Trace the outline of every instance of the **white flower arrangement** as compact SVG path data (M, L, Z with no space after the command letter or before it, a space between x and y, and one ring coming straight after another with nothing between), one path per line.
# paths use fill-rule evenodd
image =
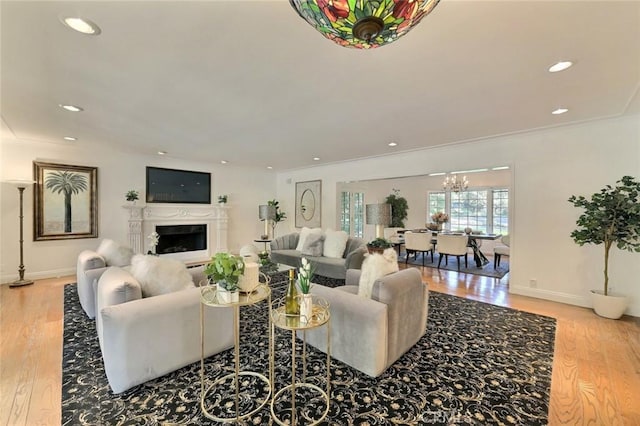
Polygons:
M303 294L308 294L310 291L312 285L311 281L313 277L314 268L312 264L304 257L302 257L301 262L301 266L298 270L298 281L300 289Z
M147 237L149 241L149 251L150 253L155 254L157 245L158 245L160 237L158 233L154 231Z

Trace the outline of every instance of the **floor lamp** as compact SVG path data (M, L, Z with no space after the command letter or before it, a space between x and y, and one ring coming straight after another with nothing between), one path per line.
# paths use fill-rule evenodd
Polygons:
M23 201L24 190L30 185L34 184L35 182L31 180L12 180L7 182L16 186L19 192L20 209L19 212L19 224L20 222L19 230L20 234L19 239L20 256L19 275L19 279L11 283L9 287L18 287L33 284L33 281L24 279L25 268L24 265L23 240Z

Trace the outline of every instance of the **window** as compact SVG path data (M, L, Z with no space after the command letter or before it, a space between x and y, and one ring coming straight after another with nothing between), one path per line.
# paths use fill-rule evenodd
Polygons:
M355 237L362 237L364 229L364 193L359 193L341 192L340 205L340 225L342 230Z
M459 192L441 191L429 192L427 199L428 211L427 223L431 221L431 215L436 212L443 211L449 215L450 221L444 226L451 231L463 231L467 226L478 232L508 234L509 208L509 190L505 188L492 188Z

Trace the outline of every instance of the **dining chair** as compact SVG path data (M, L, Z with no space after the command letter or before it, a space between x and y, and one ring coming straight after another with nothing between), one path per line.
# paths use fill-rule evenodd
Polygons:
M505 235L501 237L501 244L496 245L493 250L494 254L494 269L500 266L500 261L502 256L510 256L510 240L509 235Z
M440 255L439 257L438 268L440 268L443 257L445 257L445 265L448 265L448 255L456 256L458 264L458 271L460 271L460 265L461 257L464 256L465 264L465 268L468 267L468 253L467 248L468 240L468 236L464 235L459 235L437 234L437 248Z
M422 266L425 267L425 257L427 253L431 253L431 262L433 263L434 259L433 248L431 241L431 233L418 233L407 231L404 236L406 256L405 260L405 264L407 264L409 255L413 253L416 257L418 252L422 254Z

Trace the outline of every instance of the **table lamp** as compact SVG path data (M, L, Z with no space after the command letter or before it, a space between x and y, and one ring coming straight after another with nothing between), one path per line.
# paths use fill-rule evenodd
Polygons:
M366 204L366 224L372 224L376 226L376 238L384 238L384 227L388 226L391 222L391 205L386 203L382 203L378 204Z
M276 207L271 205L259 205L259 219L264 222L265 229L264 232L265 239L269 239L269 222L276 219Z

